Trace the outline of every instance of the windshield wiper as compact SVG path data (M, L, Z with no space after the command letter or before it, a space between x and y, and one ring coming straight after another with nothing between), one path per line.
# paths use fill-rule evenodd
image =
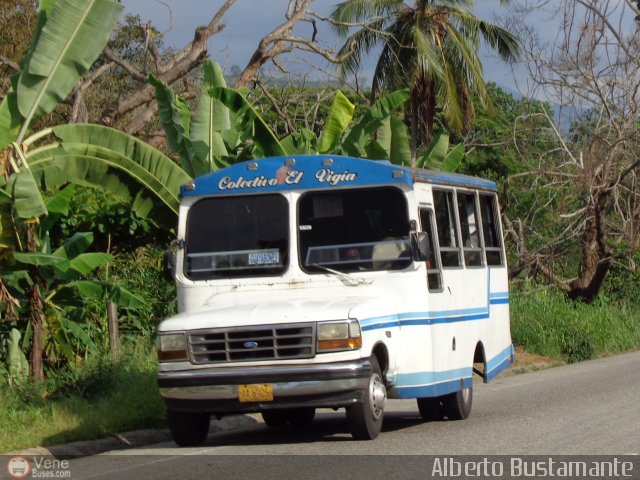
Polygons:
M351 286L368 285L373 283L372 279L357 278L345 272L343 272L315 263L309 265L323 270L333 274L337 276L342 280L345 285Z

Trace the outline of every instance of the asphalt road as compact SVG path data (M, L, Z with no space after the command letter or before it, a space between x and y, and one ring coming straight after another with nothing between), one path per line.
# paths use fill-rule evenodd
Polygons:
M414 400L388 401L382 433L375 441L353 441L349 435L343 411L320 410L311 428L303 432L287 429L270 429L261 422L236 430L211 434L205 446L196 448L177 448L173 442L72 460L69 467L73 478L93 479L130 478L138 480L168 478L332 478L433 477L432 464L426 465L421 457L401 457L408 455L477 455L481 458L493 455L640 455L640 351L603 359L519 375L500 377L488 385L475 383L472 415L463 421L422 422ZM640 478L640 457L635 457L636 466L632 478Z

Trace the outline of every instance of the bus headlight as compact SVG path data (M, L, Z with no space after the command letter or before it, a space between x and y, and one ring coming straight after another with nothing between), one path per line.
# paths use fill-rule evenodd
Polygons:
M354 320L349 321L333 322L326 322L318 323L317 330L317 351L322 352L351 350L356 350L362 347L362 343L361 332L359 323Z
M169 334L158 334L156 341L157 352L159 361L181 361L188 360L186 337L184 333L171 333Z

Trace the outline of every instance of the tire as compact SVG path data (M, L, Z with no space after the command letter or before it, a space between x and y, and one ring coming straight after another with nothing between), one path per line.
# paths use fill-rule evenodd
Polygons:
M205 413L180 412L168 410L167 413L167 419L172 438L178 446L184 447L197 446L204 444L208 436L210 419L210 415Z
M307 427L311 425L314 419L316 410L312 407L308 408L304 408L296 409L290 412L289 421L290 425L295 428L303 428Z
M261 414L265 424L269 427L274 428L278 428L285 427L287 423L288 419L288 412L283 410L274 410L270 411L263 411Z
M272 428L281 428L290 424L292 427L299 428L307 427L312 423L315 416L315 408L312 407L308 408L301 408L286 410L273 410L261 412L263 419L266 425Z
M443 407L439 397L428 397L424 398L416 398L417 402L419 411L422 418L426 421L439 421L443 419L444 415L443 411Z
M363 397L362 402L348 407L346 411L350 432L353 438L357 440L372 440L376 438L380 432L383 421L386 398L386 388L384 384L381 370L376 357L370 357L372 372L368 384L368 388Z
M441 396L444 413L449 420L462 420L467 418L471 413L473 398L473 390L472 386L468 388L464 388L460 391L449 394L442 397Z

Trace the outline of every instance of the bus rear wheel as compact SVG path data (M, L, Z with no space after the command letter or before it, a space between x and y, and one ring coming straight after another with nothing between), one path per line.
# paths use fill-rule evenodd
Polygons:
M417 402L419 411L422 418L426 421L437 421L442 420L443 416L443 408L439 397L426 397L424 398L416 398Z
M418 409L422 418L426 421L439 421L444 419L445 417L450 420L462 420L467 418L471 412L473 396L473 390L470 386L469 388L464 388L460 391L436 397L417 398Z
M473 388L472 387L464 388L459 391L443 396L442 399L443 412L449 420L462 420L467 418L471 412L473 397Z
M370 358L372 370L367 389L363 396L362 402L351 406L346 410L350 433L355 440L372 440L378 437L382 425L387 395L380 366L376 356Z

